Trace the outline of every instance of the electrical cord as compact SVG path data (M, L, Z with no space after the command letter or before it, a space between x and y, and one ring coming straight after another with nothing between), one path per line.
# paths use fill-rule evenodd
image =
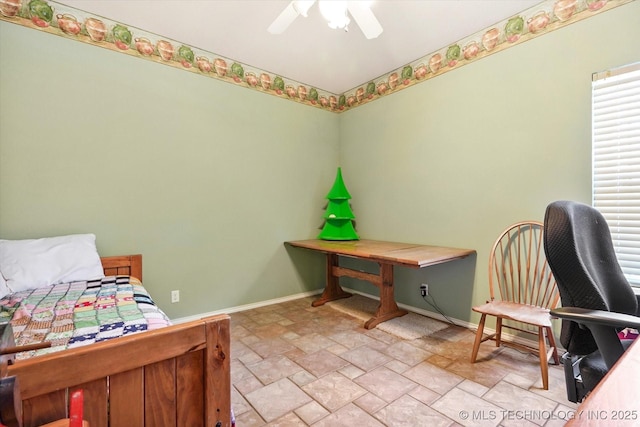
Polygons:
M438 307L435 301L435 298L431 295L422 295L423 300L429 305L432 307L440 314L451 324L455 326L456 324L444 314L442 310ZM433 301L428 301L427 297L431 297L429 298Z

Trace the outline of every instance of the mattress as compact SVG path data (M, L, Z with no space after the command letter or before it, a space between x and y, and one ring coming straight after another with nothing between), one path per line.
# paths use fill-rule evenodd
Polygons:
M128 276L108 276L100 280L66 283L9 294L0 299L0 323L10 322L14 332L16 346L40 343L44 341L51 343L51 347L19 353L15 356L18 360L69 348L75 348L109 339L159 328L170 325L170 320L162 310L158 308L149 294L138 279Z

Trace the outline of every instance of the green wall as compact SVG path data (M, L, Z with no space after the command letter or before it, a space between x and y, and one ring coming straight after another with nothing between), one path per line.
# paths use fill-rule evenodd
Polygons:
M487 264L489 250L497 234L509 224L522 219L542 219L547 203L560 198L590 201L590 73L640 60L638 53L640 2L634 2L523 43L422 83L338 115L156 64L0 21L0 238L26 238L69 233L94 232L102 255L143 252L145 283L161 306L173 319L320 289L325 275L322 255L284 247L282 241L316 237L336 166L342 166L361 237L477 249L477 256L420 270L396 268L397 300L433 312L418 295L418 285L426 281L439 306L451 317L477 322L469 307L488 298ZM346 285L375 295L375 287L344 278ZM171 304L168 298L172 289L181 289L181 303Z
M482 303L489 297L487 265L492 242L506 226L520 220L542 220L547 203L557 199L570 199L591 203L591 76L594 72L640 60L640 2L634 2L523 43L393 95L347 112L340 117L341 165L346 174L361 237L469 248L477 250L477 259L460 261L419 271L397 269L397 299L409 305L433 311L419 296L419 283L428 282L437 303L449 316L477 323L478 317L471 315L471 305ZM352 280L349 286L366 292L368 287Z
M29 238L70 233L95 232L101 255L143 253L145 283L159 304L172 319L305 292L322 287L323 266L306 253L288 253L283 241L314 237L322 220L324 197L333 182L338 161L338 126L337 115L168 67L0 21L0 237L5 238ZM170 304L170 290L181 289L181 303Z

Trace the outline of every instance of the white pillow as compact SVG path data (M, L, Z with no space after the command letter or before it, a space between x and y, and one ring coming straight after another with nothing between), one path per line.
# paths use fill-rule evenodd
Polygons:
M7 287L11 292L15 292L48 286L54 284L78 281L98 279L104 277L104 273L96 247L94 234L77 234L73 235L46 238L22 240L0 240L0 273L6 280Z

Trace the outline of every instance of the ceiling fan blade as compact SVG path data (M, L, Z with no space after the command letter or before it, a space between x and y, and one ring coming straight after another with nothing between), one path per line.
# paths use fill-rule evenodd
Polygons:
M271 24L268 28L268 32L274 34L280 34L284 32L288 27L299 15L299 13L296 9L294 5L294 1L290 2L287 6Z
M347 3L349 12L353 17L367 39L372 39L378 37L384 30L373 13L366 4L366 2L356 1L348 1Z

